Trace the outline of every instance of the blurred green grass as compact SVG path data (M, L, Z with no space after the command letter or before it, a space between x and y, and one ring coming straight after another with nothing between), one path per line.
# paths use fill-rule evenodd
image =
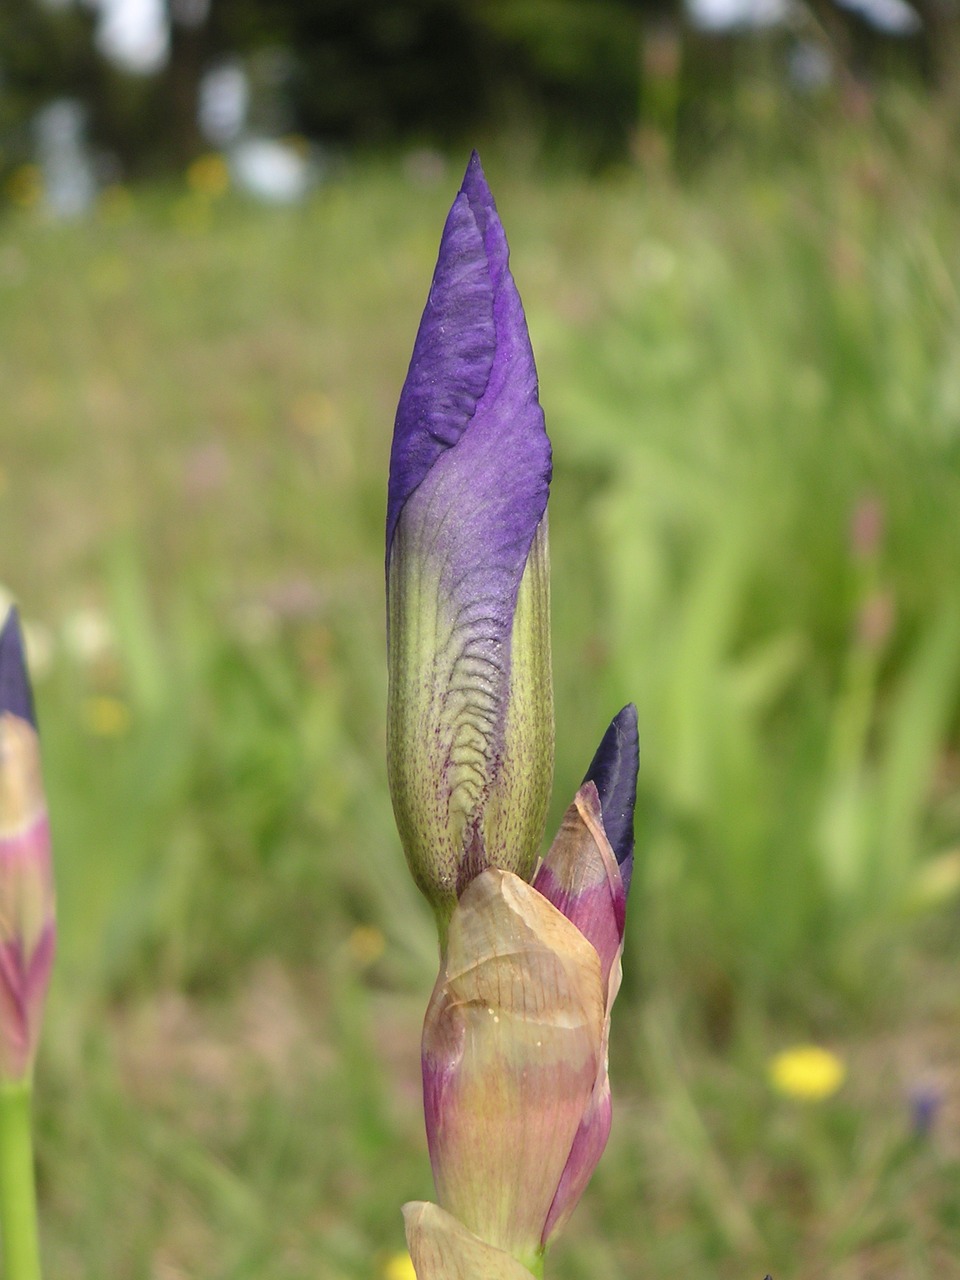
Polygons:
M945 1277L960 1254L960 1013L956 977L960 857L960 327L960 207L939 122L905 108L900 127L841 126L776 167L724 156L681 187L661 173L586 178L526 169L508 149L486 154L532 331L556 465L551 511L558 740L555 825L609 718L628 698L638 701L642 746L637 865L612 1056L617 1118L609 1150L551 1265L558 1280L628 1276ZM398 1204L431 1193L418 1101L418 1026L436 968L431 923L407 877L392 824L383 760L382 524L391 421L458 169L425 186L399 161L348 166L300 209L266 211L177 189L112 193L88 223L54 227L35 212L8 213L0 224L0 393L3 399L0 579L19 600L32 633L59 883L62 947L39 1071L39 1149L47 1270L56 1277L367 1277L402 1245ZM830 1046L848 1066L837 1096L807 1105L770 1089L766 1061L778 1048L810 1040ZM910 1098L923 1088L943 1099L931 1134L917 1133Z

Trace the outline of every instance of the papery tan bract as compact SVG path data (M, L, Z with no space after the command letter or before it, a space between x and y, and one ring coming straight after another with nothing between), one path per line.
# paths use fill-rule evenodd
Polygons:
M533 882L535 888L565 915L593 944L599 955L605 986L621 953L625 919L626 895L617 860L606 834L598 791L593 782L586 782L580 789L564 816L560 828Z
M411 1202L403 1206L407 1242L418 1280L534 1280L532 1273L511 1255L485 1242L469 1231L453 1216L429 1202Z
M509 872L490 869L475 879L464 892L452 918L445 961L427 1011L423 1037L423 1080L428 1142L440 1204L481 1239L530 1263L538 1256L546 1222L572 1148L602 1069L605 1051L605 996L598 953L578 928L531 886Z

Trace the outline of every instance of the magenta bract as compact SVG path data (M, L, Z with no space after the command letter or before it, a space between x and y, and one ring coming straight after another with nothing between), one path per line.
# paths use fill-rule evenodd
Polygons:
M0 1081L17 1081L29 1076L35 1056L55 945L54 893L48 820L40 770L39 744L16 611L11 612L0 635Z

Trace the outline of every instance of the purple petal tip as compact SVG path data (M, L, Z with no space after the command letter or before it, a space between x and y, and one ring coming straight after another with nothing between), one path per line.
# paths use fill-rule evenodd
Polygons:
M496 214L496 205L482 166L478 152L474 149L471 153L464 175L460 191L467 196L471 204Z
M625 887L629 887L634 849L634 813L637 791L637 777L639 765L639 742L636 706L631 703L624 707L612 721L603 738L582 781L595 783L600 801L604 829L621 869Z
M543 513L550 476L550 453L537 398L536 373L522 308L508 266L509 250L495 202L475 150L444 226L437 263L397 411L390 463L386 528L388 561L401 510L443 453L455 446L474 419L479 404L489 390L507 414L526 422L529 430L528 463L540 472L538 485L527 501L531 534Z
M11 607L0 635L0 713L6 712L11 713L27 721L36 729L36 720L32 692L27 669L22 632L16 607Z

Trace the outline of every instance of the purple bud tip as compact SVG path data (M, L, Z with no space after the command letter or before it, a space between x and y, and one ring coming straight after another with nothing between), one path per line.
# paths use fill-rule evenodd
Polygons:
M509 267L509 251L500 219L478 155L474 150L444 228L437 265L398 407L390 463L386 531L388 561L402 508L443 454L455 447L469 427L479 425L495 436L502 468L498 471L478 472L470 481L512 495L500 541L507 543L521 525L525 539L524 556L546 506L551 470L550 449L537 396L537 376L522 306ZM508 483L515 470L525 479L519 488Z
M634 850L634 811L636 800L639 763L639 738L636 706L631 703L624 707L612 721L603 738L582 782L592 781L596 786L600 802L604 829L621 870L625 888L629 888Z
M36 720L32 693L26 663L23 638L16 606L10 608L0 636L0 713L11 713L30 723L36 729Z

